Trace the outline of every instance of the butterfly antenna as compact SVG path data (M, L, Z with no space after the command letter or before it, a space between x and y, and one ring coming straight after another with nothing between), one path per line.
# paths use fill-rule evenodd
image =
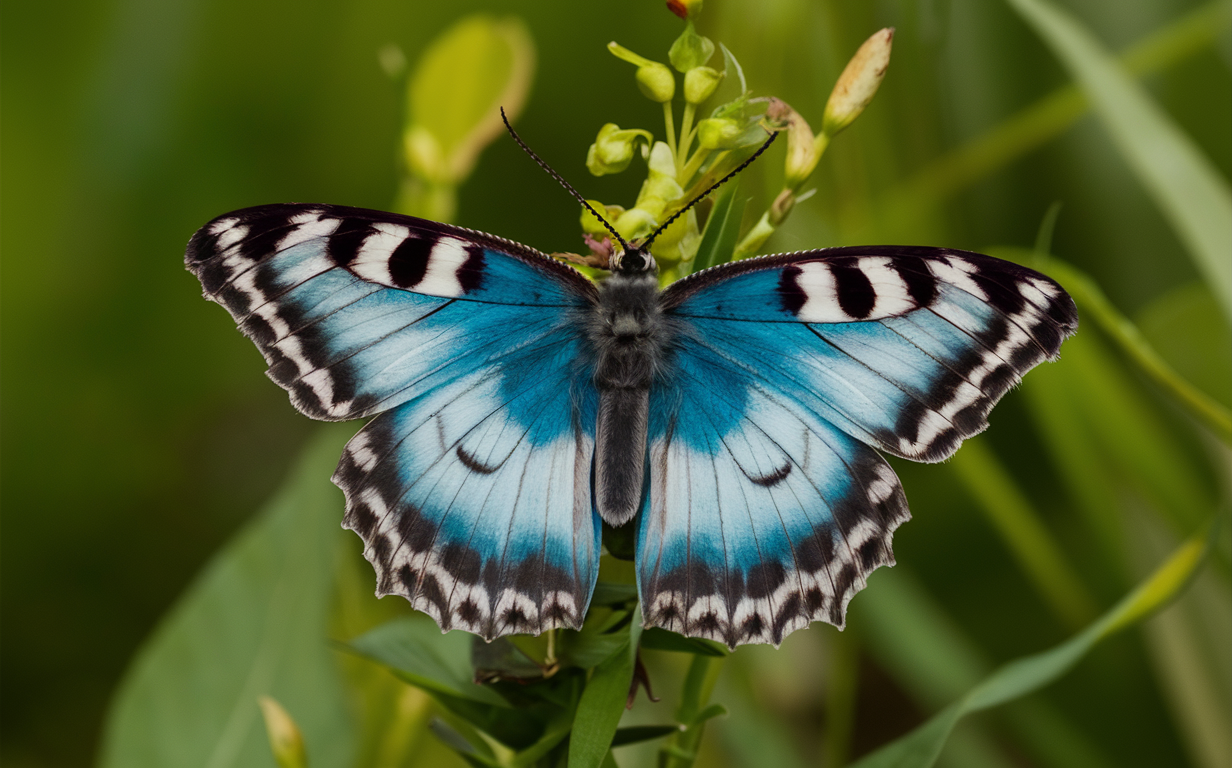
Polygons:
M611 234L624 250L629 250L630 246L612 226L571 185L543 160L523 141L510 124L503 107L500 107L500 113L505 126L515 142L553 178L577 199Z
M656 229L639 247L645 250L649 248L651 242L678 218L720 186L738 174L759 157L774 141L779 133L775 132L771 134L759 149L741 164L707 189L682 208L675 213L665 222Z

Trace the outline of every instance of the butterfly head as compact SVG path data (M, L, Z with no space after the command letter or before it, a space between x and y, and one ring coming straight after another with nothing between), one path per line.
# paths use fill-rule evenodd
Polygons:
M657 269L657 264L648 249L629 245L622 251L614 253L610 260L610 271L628 275L633 275L645 273L655 273Z

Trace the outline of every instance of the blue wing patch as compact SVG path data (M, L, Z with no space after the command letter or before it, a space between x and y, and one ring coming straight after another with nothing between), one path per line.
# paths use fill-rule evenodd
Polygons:
M650 493L643 508L638 551L639 584L648 624L727 643L780 642L785 634L817 618L842 627L846 604L876 566L893 563L890 535L910 515L896 475L873 448L914 460L939 461L953 454L963 439L986 428L989 409L1035 363L1055 357L1064 338L1076 330L1077 316L1070 298L1050 279L1012 264L976 254L929 248L845 248L748 260L709 269L668 287L660 302L681 338L651 396Z
M413 218L337 206L275 204L229 213L204 226L189 243L186 264L201 280L207 297L224 305L265 356L271 378L289 391L296 407L313 418L337 420L380 414L349 443L334 479L347 495L345 526L357 530L378 573L378 594L399 593L446 628L463 628L487 637L580 624L597 576L600 528L591 508L589 481L597 397L585 370L582 328L596 291L593 284L576 271L523 246L486 235Z
M333 480L345 491L349 506L343 525L360 533L378 576L377 594L402 594L446 629L459 628L490 638L511 633L538 633L554 627L580 627L598 573L600 525L592 510L589 482L597 398L592 387L571 385L568 374L576 354L576 335L562 329L520 349L500 364L473 371L377 417L349 443Z

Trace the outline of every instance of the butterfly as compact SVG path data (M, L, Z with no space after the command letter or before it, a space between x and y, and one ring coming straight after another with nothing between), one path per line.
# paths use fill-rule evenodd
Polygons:
M894 563L890 536L910 515L899 480L881 453L932 463L953 455L962 440L983 430L991 407L1034 365L1054 357L1078 323L1073 301L1055 281L1021 266L974 253L931 247L842 247L760 257L704 269L660 290L653 256L636 247L614 256L609 276L597 284L572 267L526 246L476 231L401 215L333 205L281 204L249 208L217 217L191 237L185 262L210 299L223 305L265 356L271 377L303 414L321 420L371 419L348 444L332 480L346 493L345 527L358 533L377 576L377 595L401 594L445 629L461 628L487 638L581 625L598 577L602 524L636 526L636 571L644 624L727 644L774 643L816 619L842 627L848 602L876 567Z

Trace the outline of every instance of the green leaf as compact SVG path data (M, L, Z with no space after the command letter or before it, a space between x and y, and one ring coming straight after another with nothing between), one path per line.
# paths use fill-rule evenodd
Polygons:
M713 55L715 46L713 42L706 37L698 35L691 20L686 23L685 30L674 42L669 51L669 60L674 68L681 73L685 73L694 68L705 65Z
M337 666L326 639L334 553L341 534L342 495L328 482L351 428L333 427L324 429L305 452L294 472L270 503L215 556L170 611L137 654L112 703L105 729L100 765L104 768L203 766L210 768L269 764L271 759L257 699L267 695L279 701L301 727L312 764L318 768L348 764L355 738L339 682Z
M452 749L469 764L481 768L498 768L500 765L491 749L476 732L471 731L471 739L443 720L438 718L430 722L430 730L440 741Z
M429 617L420 615L389 622L351 641L348 646L356 652L393 669L406 681L431 693L439 693L497 707L509 707L508 702L490 689L474 683L470 658L472 635L459 631L443 633Z
M1053 682L1067 672L1102 639L1146 618L1179 594L1189 582L1205 559L1215 526L1209 524L1183 544L1137 588L1091 625L1068 641L1047 651L1013 661L1003 666L954 703L913 731L855 763L855 768L927 768L935 763L955 725L967 714L997 706L1029 694Z
M624 628L613 630L616 626L628 622L631 613L627 610L610 610L602 609L590 610L580 631L567 630L560 635L558 655L561 666L571 666L587 669L594 668L617 654L624 646L628 638L628 633Z
M636 585L615 582L599 581L596 585L591 601L591 605L615 605L635 601L638 597Z
M1226 318L1232 318L1232 189L1192 141L1120 66L1072 15L1043 0L1008 0L1011 6L1031 25L1084 89L1123 156L1187 248L1198 269L1219 300Z
M641 638L641 647L647 649L687 653L716 657L724 657L729 653L725 647L718 643L701 638L688 637L656 627L645 630Z
M633 619L629 624L624 646L596 668L586 686L579 703L570 740L568 765L572 768L598 768L608 755L619 721L625 710L631 685L642 624L640 610L635 610Z
M700 245L692 263L691 271L696 272L714 265L725 263L731 260L737 243L744 205L735 203L739 180L732 180L717 193L702 236Z
M677 733L682 729L678 724L664 725L634 726L617 729L610 746L615 747L647 741Z

